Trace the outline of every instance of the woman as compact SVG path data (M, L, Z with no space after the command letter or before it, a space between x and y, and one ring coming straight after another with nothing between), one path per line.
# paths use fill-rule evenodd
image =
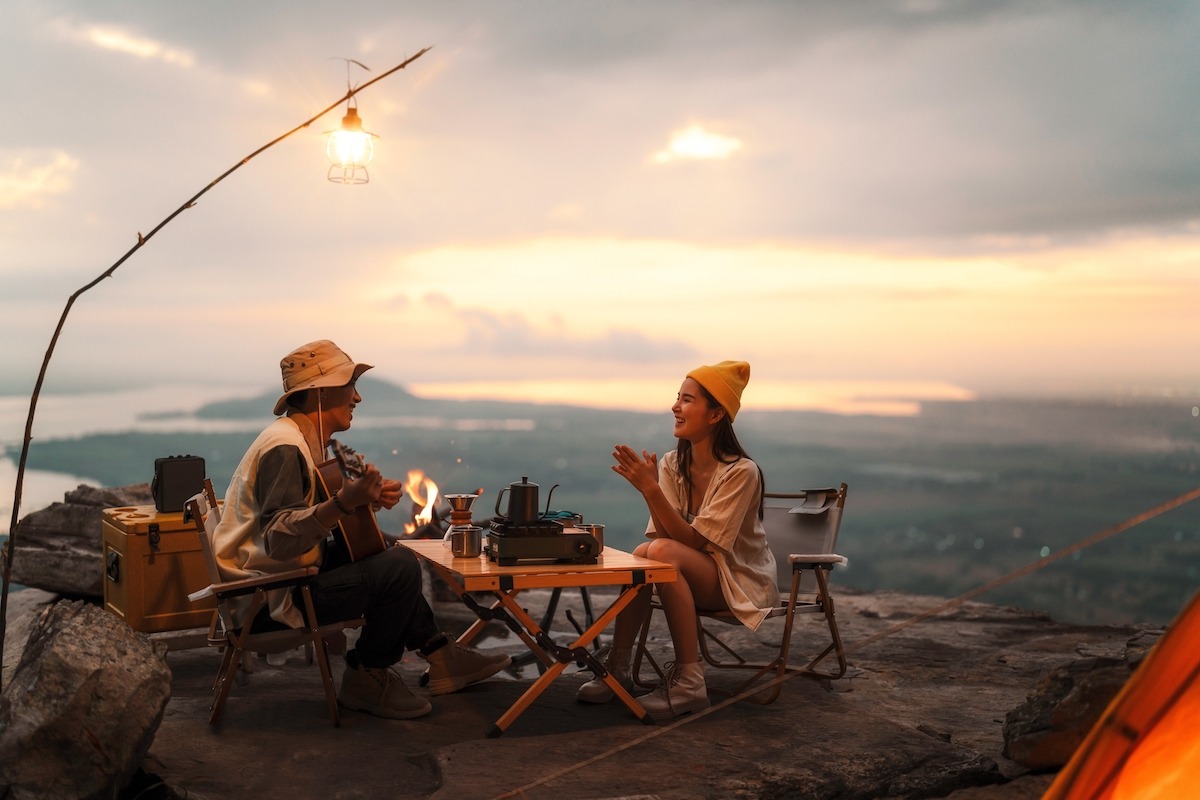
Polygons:
M636 547L635 554L674 565L679 579L656 586L673 640L675 659L658 689L637 699L653 718L667 718L709 706L699 648L696 610L730 610L745 624L755 630L778 600L775 563L761 522L764 487L761 472L739 443L732 427L751 368L747 362L725 361L690 371L682 383L672 409L677 449L665 455L660 468L656 454L616 445L613 469L642 494L651 516L645 535L650 539ZM649 609L650 597L644 592L618 616L607 667L624 686L631 686L630 657L635 638ZM607 702L614 694L603 681L595 679L581 686L577 698L585 702Z

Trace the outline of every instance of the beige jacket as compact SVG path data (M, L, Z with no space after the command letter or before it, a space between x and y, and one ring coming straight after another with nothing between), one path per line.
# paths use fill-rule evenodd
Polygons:
M280 572L320 564L323 553L322 543L331 533L315 519L317 477L314 451L317 434L305 417L282 417L277 419L257 437L236 468L226 495L221 519L213 534L214 551L223 580L231 580ZM269 591L268 602L272 619L294 628L303 626L303 618L293 603L289 588ZM234 609L237 625L242 625L251 597L236 599Z
M776 583L776 566L758 511L761 491L759 469L751 459L743 458L728 464L719 464L694 517L688 513L684 483L678 469L676 451L664 454L659 466L659 484L671 504L708 542L704 550L716 561L723 596L729 607L741 622L752 629L757 629L769 611L778 603L779 593ZM658 534L650 521L645 535L654 539Z

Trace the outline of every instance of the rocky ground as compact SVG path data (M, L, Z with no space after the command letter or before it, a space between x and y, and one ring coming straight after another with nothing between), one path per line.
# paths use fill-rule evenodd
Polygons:
M234 689L219 727L207 725L209 694L219 655L206 649L171 651L166 658L173 674L172 696L143 768L151 784L158 781L187 798L289 797L294 798L730 798L1038 798L1052 779L1004 758L1004 720L1052 669L1086 657L1124 658L1128 650L1144 649L1144 637L1132 628L1070 626L1030 611L972 603L906 627L903 623L940 600L893 593L838 591L838 617L850 654L849 674L834 683L793 677L772 705L715 702L711 710L657 726L642 725L619 703L598 707L576 704L573 691L590 676L570 669L499 738L486 738L493 722L530 685L530 675L507 675L434 700L434 713L417 721L390 721L345 711L340 729L330 726L317 670L298 657L278 666L259 661L247 685ZM5 672L23 640L21 616L53 596L28 589L11 596ZM821 625L815 617L798 619L794 658L813 650ZM435 608L448 629L464 626L469 616L460 603L436 602ZM752 649L774 633L727 627L725 632ZM500 627L483 645L521 653L523 645ZM654 627L652 646L663 655L669 646L664 628ZM415 686L423 661L402 663L401 671ZM710 669L709 686L731 686L732 676ZM546 596L531 592L521 595L532 611L544 604ZM141 798L167 796L162 786L142 785ZM560 609L552 628L560 632L570 626ZM577 598L564 596L564 606L581 616ZM606 596L594 592L593 604L603 608Z

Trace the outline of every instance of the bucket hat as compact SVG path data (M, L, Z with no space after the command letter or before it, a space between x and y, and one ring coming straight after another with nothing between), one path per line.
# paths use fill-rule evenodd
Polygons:
M319 340L304 345L291 352L280 361L280 365L284 392L274 405L274 415L282 415L286 409L288 397L297 392L313 388L344 386L358 379L361 374L373 366L368 364L354 362L346 353L330 340Z

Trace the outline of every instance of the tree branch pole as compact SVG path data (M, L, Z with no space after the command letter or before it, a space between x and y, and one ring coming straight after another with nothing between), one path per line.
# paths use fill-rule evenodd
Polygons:
M79 297L108 277L164 227L184 211L193 207L198 199L235 171L266 150L308 126L368 87L402 69L426 53L430 48L426 47L396 66L355 88L349 88L343 96L307 120L250 153L209 183L144 235L138 231L136 244L105 271L72 294L67 300L44 356L30 400L22 447L19 459L8 538L0 555L3 565L3 586L0 595L0 653L3 649L6 626L7 605L18 525L24 478L38 398L45 379L49 363L69 312Z

